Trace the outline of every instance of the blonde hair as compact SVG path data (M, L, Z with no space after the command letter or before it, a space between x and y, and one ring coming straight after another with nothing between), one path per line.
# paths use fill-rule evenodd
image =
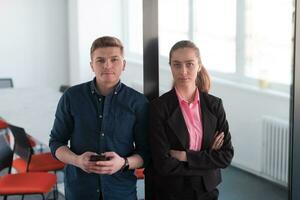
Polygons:
M190 48L194 50L199 63L201 65L201 69L200 72L197 73L196 83L195 83L199 90L203 92L209 92L211 85L211 80L209 75L207 71L202 64L199 48L192 42L188 40L183 40L174 44L169 53L169 63L171 66L171 62L172 56L174 52L175 51L182 48Z

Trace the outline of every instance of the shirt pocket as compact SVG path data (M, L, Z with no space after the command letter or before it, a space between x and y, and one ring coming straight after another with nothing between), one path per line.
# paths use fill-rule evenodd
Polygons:
M136 120L134 113L128 112L117 112L115 113L114 122L115 122L113 128L114 126L113 134L114 132L113 137L114 141L117 147L120 151L124 150L125 152L133 145L134 137L134 128Z

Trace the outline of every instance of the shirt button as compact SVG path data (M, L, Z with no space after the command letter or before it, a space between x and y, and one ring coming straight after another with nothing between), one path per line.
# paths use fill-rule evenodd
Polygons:
M99 118L102 119L104 117L101 115L99 115Z
M103 138L105 134L103 133L101 133L101 135Z
M102 99L101 98L97 99L101 102Z
M101 190L97 189L97 193L101 192L99 191Z
M118 92L113 93L116 95L117 93Z

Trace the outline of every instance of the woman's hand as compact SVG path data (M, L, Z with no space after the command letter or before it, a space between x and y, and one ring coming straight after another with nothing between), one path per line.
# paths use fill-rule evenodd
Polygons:
M171 157L172 157L180 161L182 161L186 162L187 160L186 151L171 150L170 149L170 153Z
M222 147L224 140L224 132L221 132L220 135L218 131L217 131L214 137L214 141L212 147L210 147L214 150L218 150Z

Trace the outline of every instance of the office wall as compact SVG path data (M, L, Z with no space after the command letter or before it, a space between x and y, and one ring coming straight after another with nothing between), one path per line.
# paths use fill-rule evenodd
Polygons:
M73 85L81 82L90 80L93 76L89 63L90 61L90 55L89 53L92 42L97 38L101 36L108 35L116 36L122 40L122 29L123 31L122 22L122 0L110 0L109 3L105 0L73 0L68 2L69 24L69 31L70 71L70 84Z
M68 68L68 64L67 15L67 1L65 0L12 0L1 0L0 9L0 28L1 32L0 43L0 77L12 77L14 82L15 87L31 87L35 86L48 87L53 87L57 88L62 84L69 83Z
M213 83L212 93L222 98L226 110L232 136L232 140L235 148L235 154L233 164L234 165L260 175L263 159L262 155L263 153L263 147L262 116L270 116L284 120L288 122L289 120L290 103L289 94L283 94L262 90L255 88L251 88L248 86L233 84L215 80Z

